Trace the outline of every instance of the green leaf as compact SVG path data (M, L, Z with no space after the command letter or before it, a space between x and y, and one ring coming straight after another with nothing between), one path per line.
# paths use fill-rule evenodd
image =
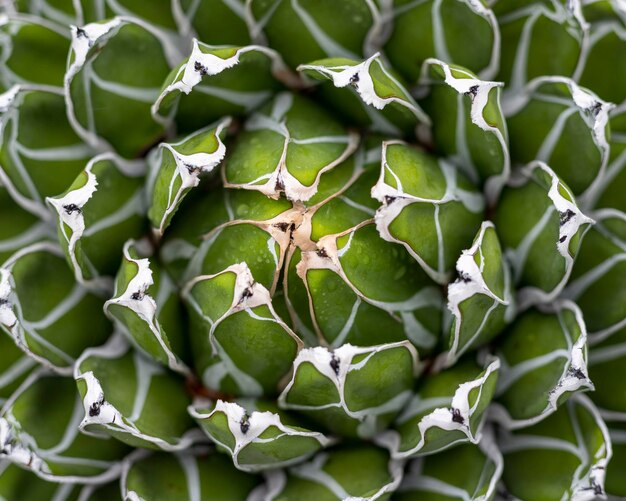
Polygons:
M501 49L500 68L496 79L507 83L507 94L513 96L534 79L546 75L556 75L575 78L580 58L589 42L588 28L579 6L583 2L569 3L561 1L543 0L523 1L497 0L493 8L497 15L501 34Z
M502 83L479 80L473 73L460 67L449 65L436 59L429 59L425 61L420 82L420 93L425 94L420 103L431 118L433 142L437 151L465 172L474 183L483 186L487 200L492 207L497 201L500 192L510 175L510 165L507 130L500 104L500 96Z
M501 242L512 269L513 283L517 286L519 307L522 311L532 304L552 301L560 294L568 280L581 242L586 232L594 221L581 212L570 190L548 166L541 162L533 162L519 171L517 176L503 192L494 219Z
M346 100L346 93L336 90L323 90L325 98L338 110L358 123L370 127L373 131L397 135L404 131L411 132L419 123L430 124L430 119L419 106L404 86L384 65L378 53L362 62L353 59L339 58L322 59L298 66L298 70L316 80L329 81L336 89L349 88L352 92L352 100Z
M540 305L537 310L529 310L519 317L506 332L495 348L501 364L496 400L492 408L492 417L506 427L514 429L527 427L545 419L576 392L593 390L594 386L589 378L587 367L587 335L582 313L576 305L568 301L560 300L549 305Z
M531 427L514 432L501 428L498 438L498 445L504 457L503 482L507 492L519 499L543 498L548 499L570 499L591 500L604 494L605 471L612 454L611 444L608 430L594 406L585 395L577 395L556 412L543 421Z
M104 310L108 317L115 321L122 332L137 348L153 359L184 375L190 375L190 370L181 358L187 351L184 333L183 314L176 288L171 279L160 267L157 261L140 256L146 245L146 241L135 242L131 240L124 245L122 263L116 279L116 289L112 298L105 302Z
M403 474L402 463L389 458L388 452L367 444L344 446L326 452L322 452L306 463L283 470L271 471L267 473L268 480L266 490L259 493L267 500L298 499L304 501L358 499L364 501L386 499L396 490L402 479Z
M65 81L65 92L67 96L67 115L74 128L87 143L100 149L115 151L125 158L134 158L140 155L160 138L165 128L152 118L150 111L151 105L158 97L161 84L180 56L172 40L156 28L127 17L109 20L72 28L72 46ZM132 71L120 71L120 68L132 68Z
M496 488L503 471L503 459L493 437L493 431L487 428L483 432L483 436L478 444L463 444L436 454L416 458L409 463L403 482L398 489L393 498L402 501L435 501L441 499L459 498L470 501L482 501L492 499L496 493Z
M331 0L298 0L277 2L270 0L252 0L247 4L251 35L260 43L267 44L280 52L291 67L295 67L299 64L327 57L339 57L357 59L374 54L380 48L386 34L392 12L392 3L379 0L372 1L360 0L345 2L338 2Z
M459 171L443 159L438 159L401 141L392 140L384 143L381 170L378 182L372 189L372 196L383 204L376 213L376 224L381 237L385 240L403 245L432 279L441 284L448 283L455 261L463 249L468 247L481 224L484 205L484 198Z
M491 340L503 330L506 324L512 320L515 314L513 292L509 268L505 261L493 223L487 221L482 223L480 230L471 247L463 252L456 265L459 278L448 286L448 307L453 317L444 364L450 366L467 351L484 344Z
M356 150L358 143L358 133L349 130L338 122L325 110L307 99L285 92L277 95L273 100L250 117L232 149L224 170L224 187L229 188L240 188L258 191L277 200L282 192L289 200L306 202L317 193L322 175L337 166Z
M269 290L254 279L246 263L239 263L213 275L202 275L193 279L183 288L182 295L187 305L191 320L190 333L196 368L207 388L238 395L259 397L264 394L275 394L283 377L290 371L292 364L303 344L300 339L275 312Z
M284 64L280 55L272 49L257 45L252 45L240 47L219 45L211 46L194 39L192 52L187 60L177 66L167 77L151 111L156 121L164 124L175 123L180 133L188 133L228 115L239 116L246 115L270 99L274 93L283 87L283 83L295 86L300 85L296 78Z
M90 437L79 432L79 424L82 418L82 406L71 378L54 376L40 370L32 374L21 386L3 408L0 420L0 433L1 457L31 471L43 479L55 482L103 483L118 478L122 467L121 460L128 451L127 447L115 440Z
M287 289L302 287L294 281L304 281L309 304L299 304L298 316L304 316L303 307L308 308L316 334L321 342L335 348L347 343L366 346L403 341L408 338L413 344L426 353L435 347L439 335L442 300L440 291L414 262L408 252L380 238L373 221L369 220L338 234L325 235L317 242L315 250L303 250L299 262L293 259L297 276L288 276Z
M614 105L603 101L592 92L579 86L570 79L556 76L548 76L535 79L517 93L503 99L503 110L507 120L511 158L514 165L535 161L545 162L569 186L581 205L586 207L593 205L600 184L605 176L609 158L608 129L609 112Z
M181 4L190 25L190 29L194 32L198 39L210 44L229 44L241 46L249 44L251 40L245 16L245 0L205 0L199 3L192 0L181 0Z
M171 144L161 143L149 158L150 171L147 181L147 186L149 205L148 216L152 224L154 233L161 236L165 229L169 225L174 214L189 191L200 183L199 176L212 172L222 161L226 153L226 149L221 136L225 135L225 130L230 124L231 120L227 118L199 130L179 141Z
M183 452L175 452L171 454L157 453L142 456L125 463L121 481L121 490L125 500L151 500L176 501L186 499L208 501L238 501L249 497L261 481L259 477L241 472L234 468L230 460L206 447L196 447Z
M274 404L248 400L237 403L219 400L214 404L209 401L198 401L188 410L209 437L218 447L231 455L235 467L243 471L252 472L287 466L301 462L322 448L330 444L331 440L321 433L309 430L281 411Z
M68 31L59 27L53 23L31 16L14 15L0 20L0 59L3 63L0 67L0 88L7 89L15 84L38 84L62 87L65 70L67 55L70 44Z
M413 381L418 369L417 351L408 341L375 346L358 347L347 344L331 352L323 347L309 348L302 350L294 362L293 375L278 399L279 406L284 409L294 410L310 417L331 431L345 436L369 438L386 427L410 398Z
M58 234L69 264L78 282L90 287L110 290L112 279L119 265L122 246L128 237L139 237L144 229L144 215L145 209L143 188L145 168L145 164L126 162L109 153L95 156L65 192L56 197L47 197L47 202L58 214Z
M17 85L0 96L0 182L17 205L44 220L50 220L51 216L44 202L45 197L56 195L67 188L83 168L88 159L93 155L94 150L85 144L72 128L66 117L65 104L61 89L31 85Z
M418 80L424 61L432 57L463 66L478 74L483 78L493 78L500 62L500 34L498 24L492 11L485 4L489 2L466 0L429 0L417 2L410 0L397 0L394 4L393 21L393 29L385 46L385 53L394 67L412 84Z
M67 266L61 248L49 242L40 242L27 247L14 254L0 269L0 327L11 336L18 347L41 364L63 374L70 375L75 360L85 348L103 343L111 333L111 326L102 312L102 300L74 281L73 275Z
M3 460L0 464L0 497L4 500L30 499L44 501L63 501L76 499L81 489L79 485L68 483L59 483L47 481L39 477L27 470L15 465L7 460Z
M375 439L376 443L389 449L393 458L405 458L426 455L444 450L456 444L470 442L475 444L479 442L487 408L495 392L500 364L499 359L491 358L483 364L484 369L469 359L458 363L454 367L428 377L421 382L415 394L395 421L393 428L382 433Z
M186 394L183 380L131 349L125 339L118 335L111 338L105 346L86 350L75 364L74 375L82 401L85 416L78 426L82 432L95 436L111 436L134 447L144 447L169 451L185 449L195 442L201 440L202 434L195 428L186 410L192 399Z

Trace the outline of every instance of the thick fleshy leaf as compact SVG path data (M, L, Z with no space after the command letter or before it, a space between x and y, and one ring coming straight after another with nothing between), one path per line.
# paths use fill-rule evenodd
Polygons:
M69 30L63 29L55 24L47 21L29 16L14 15L0 19L0 76L0 88L8 89L15 84L38 84L62 87L70 41Z
M125 339L119 335L111 338L105 346L86 350L75 364L74 375L82 401L84 417L78 428L86 434L97 436L111 436L134 447L144 447L171 451L185 449L202 437L187 414L187 407L192 400L185 392L184 381L130 348Z
M204 0L200 2L193 0L175 0L181 7L189 25L189 29L201 40L208 44L230 44L243 46L249 44L251 40L246 20L245 5L245 0Z
M626 480L623 474L626 467L626 426L624 422L608 422L609 434L612 446L613 454L608 466L605 480L606 492L612 500L614 498L626 497Z
M335 348L347 343L359 346L366 346L410 340L421 351L432 351L438 339L440 324L442 300L440 291L419 267L407 251L381 239L372 220L335 235L327 235L320 238L314 250L303 250L299 261L292 257L297 275L288 277L288 287L302 287L294 281L300 280L304 282L309 304L298 304L300 310L308 308L313 323L313 327L321 343ZM298 290L293 293L296 302Z
M484 369L469 359L458 363L453 367L437 374L426 377L418 387L417 392L396 420L393 429L384 432L375 439L378 444L387 447L395 458L413 457L431 454L465 442L478 443L480 439L486 411L495 391L500 363L497 359L490 359L483 364Z
M546 75L557 75L567 77L575 77L580 58L589 42L587 24L581 13L579 1L569 2L549 0L518 1L506 0L497 0L493 8L498 17L501 35L501 51L500 66L497 79L506 83L508 92L512 96L519 92L532 79Z
M310 417L330 431L346 436L368 438L385 428L411 397L412 382L418 371L417 350L407 341L368 347L358 347L347 344L331 352L323 347L309 348L302 350L294 362L293 376L277 400L281 408L298 411Z
M535 161L545 162L566 183L584 207L593 204L598 187L605 175L609 158L608 129L609 112L614 105L603 101L590 91L579 86L571 80L563 77L542 77L534 80L516 94L503 100L503 110L507 120L511 158L515 165Z
M396 0L394 4L393 21L393 30L385 47L385 52L394 67L398 69L409 82L414 83L418 80L424 60L432 57L468 68L483 78L493 78L498 68L500 53L500 37L499 28L493 13L485 4L489 2L479 2L472 0L428 0L424 1L404 0Z
M38 365L36 361L27 355L17 347L11 337L0 331L0 405L3 405L24 380Z
M185 196L191 189L200 183L200 175L211 173L223 159L227 150L222 141L226 128L230 123L230 119L226 118L216 124L208 126L175 143L161 143L149 159L150 171L147 182L147 186L149 205L148 216L157 235L162 235Z
M296 420L280 410L272 403L260 401L243 400L236 403L219 400L215 403L208 401L196 401L189 411L212 441L232 456L233 464L242 471L252 472L287 466L301 462L322 448L330 444L331 440L321 433L309 430Z
M270 99L273 93L281 89L284 83L297 86L296 77L287 69L278 53L266 47L254 45L240 47L230 46L213 46L194 40L192 51L189 58L172 71L166 79L162 89L152 108L153 117L163 124L174 121L179 133L191 132L227 115L239 116L248 114Z
M82 418L82 406L72 379L48 374L41 371L32 374L22 385L2 409L0 420L0 434L1 456L47 480L56 481L91 483L100 483L112 480L121 474L121 460L128 451L127 447L116 440L91 437L81 433L78 426Z
M6 189L5 190L0 183L0 214L2 214L3 220L11 221L11 224L0 224L0 265L14 253L26 246L45 239L54 239L56 235L54 226L50 223L41 220L34 214L25 210L12 199Z
M73 275L67 266L62 251L56 244L41 242L27 247L14 254L0 269L0 327L13 338L17 346L40 363L60 373L70 375L75 358L81 354L85 348L103 343L111 331L111 325L102 312L102 300L74 281Z
M176 288L171 278L163 271L155 260L143 256L147 242L143 241L138 242L128 241L124 246L122 264L118 273L113 297L104 304L104 310L108 317L116 322L123 334L139 349L151 358L184 375L190 375L190 370L182 360L187 358L187 345L185 337L183 314Z
M64 100L62 90L31 85L19 86L13 87L0 96L0 182L17 204L44 220L51 219L51 215L45 205L44 197L56 195L67 188L83 168L88 159L93 155L93 150L82 142L70 125L66 117Z
M225 456L217 453L207 447L196 447L183 452L165 453L153 453L125 463L120 483L122 494L126 500L145 501L160 499L167 500L230 501L249 499L262 480L258 476L241 472L234 468L231 461Z
M494 224L490 222L483 222L473 244L468 250L464 250L457 262L457 273L459 278L448 286L448 307L453 317L449 335L445 357L445 365L451 365L466 352L491 340L504 329L505 325L513 319L515 313L513 293L508 265L504 259Z
M603 209L593 214L597 219L597 225L590 231L581 248L580 260L576 262L570 283L562 295L576 301L583 313L589 332L589 374L597 389L590 396L605 417L612 419L626 420L626 400L620 396L626 394L624 379L616 376L622 369L626 360L626 291L623 285L626 278L626 214L610 209Z
M597 499L604 494L604 481L606 468L612 454L611 443L606 425L589 399L583 395L578 395L567 402L563 407L543 421L531 427L512 432L501 427L498 439L498 445L504 457L503 483L508 494L516 499L528 499L543 498L582 501Z
M391 13L392 3L387 0L358 0L347 2L337 2L333 0L292 0L276 2L269 0L249 0L247 7L250 16L248 20L252 37L260 43L265 43L280 52L291 67L295 67L300 64L327 57L339 57L357 60L371 55L378 51L387 35Z
M133 158L142 154L162 136L164 129L151 115L150 108L158 96L160 87L170 70L180 58L177 48L168 37L156 28L137 19L128 17L117 17L108 21L94 23L72 28L72 45L65 82L68 117L74 128L87 143L102 149L112 149L125 158ZM130 67L133 71L120 71L120 67Z
M618 104L626 101L626 90L618 83L626 79L626 6L621 2L602 0L593 2L587 1L583 2L583 14L589 23L589 45L583 61L579 62L579 74L578 79L581 84L594 90L599 96L608 101ZM601 76L605 74L610 75L606 79Z
M23 499L27 500L31 499L41 501L72 501L76 500L81 489L76 484L66 483L58 483L45 480L5 459L0 464L0 498L7 501Z
M331 82L323 85L322 94L332 107L361 125L366 126L377 132L397 135L403 132L412 132L419 123L429 124L430 120L403 85L386 67L381 60L379 53L362 62L343 58L323 59L299 66L298 70L317 80ZM352 91L349 95L339 89L346 87Z
M184 33L188 30L187 21L179 10L179 0L152 0L148 2L138 2L134 0L73 0L81 12L82 24L95 22L117 16L131 16L138 19L145 25L153 25L171 37L177 36L179 31Z
M76 6L73 0L16 0L12 2L6 2L3 6L12 17L17 12L30 14L36 17L55 22L63 27L80 22L81 18L80 13L76 11Z
M145 209L143 188L145 168L145 164L125 162L108 153L94 157L65 192L56 197L47 197L47 203L57 212L59 239L71 267L78 282L94 288L110 289L113 276L118 268L123 244L128 237L139 237L145 228L144 217Z
M481 223L484 206L483 197L459 171L443 159L439 159L400 141L388 141L383 144L383 151L380 178L372 190L372 196L383 204L376 213L376 224L381 237L385 240L403 245L429 275L438 283L445 284L450 277L456 260L463 249L469 246Z
M201 275L190 281L183 289L182 294L191 317L190 333L196 368L206 386L211 389L233 394L258 397L264 394L275 394L279 384L289 371L296 356L303 343L275 312L268 289L256 281L246 263L239 263L213 275Z
M458 445L452 449L427 456L417 458L409 463L403 481L393 498L401 501L434 501L442 499L462 499L468 501L485 501L493 499L503 468L503 458L495 442L492 431L486 428L478 445L470 444Z
M358 136L354 131L349 131L321 107L300 96L285 92L277 95L274 100L249 118L231 151L224 169L224 186L228 188L240 188L258 191L276 200L283 192L288 199L295 201L307 201L317 192L321 176L338 165L357 149Z
M496 353L502 362L495 402L491 409L491 416L505 427L513 429L527 427L541 421L554 412L574 393L594 389L587 368L587 335L581 310L574 304L568 301L558 301L549 306L543 305L520 316L502 337L496 348Z
M570 276L573 264L583 237L593 221L579 209L571 192L548 166L541 162L533 162L521 170L504 191L495 214L494 219L503 248L512 268L513 282L519 288L518 294L520 309L524 309L529 305L553 300L562 291Z
M452 66L436 59L429 59L425 62L420 83L420 92L426 95L420 102L431 118L433 142L437 151L463 170L474 183L482 185L489 203L493 206L510 174L510 163L506 125L500 105L501 83L480 80L471 72L460 67Z
M217 189L208 193L202 183L197 190L191 191L181 205L165 235L160 250L160 260L173 278L180 284L203 273L213 274L223 270L229 266L243 261L247 262L257 278L270 289L278 279L278 272L289 243L288 229L292 221L292 203L285 199L273 200L256 191ZM270 239L274 239L273 246L267 246Z
M599 183L596 193L597 197L594 208L613 208L626 213L626 199L623 195L626 190L626 100L622 105L616 108L611 111L609 123L611 131L610 143L610 156L608 165L606 170L606 174Z
M267 473L268 480L265 492L261 491L261 500L276 501L284 499L337 500L357 499L363 501L370 501L388 499L391 493L396 490L402 479L403 471L401 462L391 459L386 451L366 444L345 446L326 452L322 452L306 463L283 470L272 471Z

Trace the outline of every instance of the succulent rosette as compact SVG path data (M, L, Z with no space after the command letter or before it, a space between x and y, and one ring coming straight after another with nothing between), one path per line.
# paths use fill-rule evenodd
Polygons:
M587 500L626 497L626 270L626 5L620 0L90 0L6 0L0 7L0 498L8 500L418 500Z

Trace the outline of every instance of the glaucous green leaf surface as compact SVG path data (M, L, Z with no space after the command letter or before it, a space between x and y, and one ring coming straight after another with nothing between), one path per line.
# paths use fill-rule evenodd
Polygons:
M230 123L230 119L226 118L214 125L210 125L175 143L161 143L156 151L149 160L149 174L146 182L149 202L148 216L151 222L155 233L162 235L186 194L200 183L200 175L206 175L213 171L225 157L226 149L222 139L225 134L225 129Z
M253 472L283 467L301 462L332 442L328 437L321 433L309 430L298 421L277 408L274 403L264 401L242 400L235 402L227 402L220 400L216 402L198 400L188 411L219 449L231 455L235 467L245 472Z
M130 240L124 245L122 263L117 275L113 297L104 303L104 311L116 324L124 335L130 340L135 347L154 360L184 375L190 375L190 370L183 360L188 358L187 340L184 334L186 325L181 303L174 283L154 258L141 257L149 245L145 240L137 242Z
M7 16L0 20L0 75L0 89L5 90L16 84L38 84L62 87L70 41L70 34L68 30L42 19L28 16Z
M282 193L290 200L305 202L317 193L322 174L337 166L356 150L358 143L358 135L338 122L322 107L298 95L282 92L249 118L232 149L224 170L224 187L229 188L240 188L259 191L271 198L278 199Z
M51 242L40 242L24 248L16 253L0 267L0 326L14 341L19 348L42 365L62 374L70 375L76 358L88 347L104 343L113 328L102 312L102 300L79 284L74 281L74 277L66 263L61 248Z
M59 239L77 281L90 287L108 289L121 259L121 250L128 237L139 237L145 228L144 216L145 210L143 187L145 170L145 164L126 162L106 152L92 159L65 192L56 197L47 197L47 202L57 214Z
M541 162L533 162L521 170L503 192L494 219L503 248L511 266L514 285L518 288L518 298L521 310L532 304L552 301L562 291L570 275L574 261L584 235L594 221L581 212L571 191L547 165Z
M116 440L91 437L81 433L78 426L82 418L82 406L71 378L51 375L40 370L32 374L4 406L0 414L0 457L31 471L43 479L52 481L98 483L106 482L117 478L121 472L122 460L130 449Z
M503 330L505 326L515 315L515 306L509 268L504 258L495 227L490 221L482 222L480 230L470 248L463 251L457 262L457 279L448 286L448 307L453 317L447 343L444 365L451 365L467 351L490 341Z
M609 113L613 105L602 100L589 90L581 87L568 78L552 76L535 79L515 95L503 100L503 109L508 125L511 160L515 166L534 161L546 162L579 199L582 206L587 206L592 203L599 184L605 175L609 159L608 128Z
M594 386L589 378L587 364L587 335L582 313L574 303L560 300L550 305L544 305L521 314L497 342L495 351L501 362L496 401L491 410L492 417L508 428L523 428L539 422L557 410L572 394L583 391L593 390Z
M440 453L416 458L409 463L402 482L393 498L402 501L437 501L447 499L462 499L470 501L480 501L492 499L496 493L498 483L501 477L503 468L503 459L494 439L493 430L485 429L479 444L462 444Z
M330 431L344 436L370 438L387 426L410 398L413 380L418 370L417 351L408 341L367 347L357 347L347 344L332 351L322 347L303 349L294 362L293 374L277 401L281 408L300 412L310 417Z
M173 69L165 80L159 94L152 107L153 116L158 122L166 124L173 122L180 133L188 133L196 130L227 115L242 116L251 112L270 99L274 93L281 89L284 83L295 83L295 76L287 69L278 53L269 48L257 45L238 46L212 46L194 39L192 52L187 60Z
M513 432L501 427L498 439L498 445L504 457L503 483L507 493L518 499L568 499L591 500L603 495L605 474L612 452L608 429L592 403L582 394L571 399L556 412L538 424Z
M154 27L128 17L117 17L110 20L72 28L72 42L65 82L68 118L79 135L91 146L115 151L124 158L134 158L141 155L162 137L165 128L151 116L150 108L159 95L161 84L180 57L178 50L171 39ZM134 71L122 72L119 67L131 67Z
M365 501L388 498L401 482L403 474L401 463L390 458L387 452L368 444L344 446L326 452L321 452L308 462L289 468L286 472L282 470L269 472L267 490L262 493L267 500L298 499L305 501L359 499Z
M484 208L484 200L482 196L464 175L447 162L398 140L383 142L383 148L380 177L372 189L372 196L382 203L375 216L377 229L384 240L403 245L429 276L438 283L443 284L449 280L456 260L463 249L469 246L480 225Z
M382 61L379 55L375 55L362 62L344 58L323 59L300 65L297 69L312 78L324 82L321 91L322 97L349 119L378 132L397 135L414 130L419 123L429 124L430 120L405 87L389 70ZM346 88L351 89L350 95L339 89Z
M392 21L393 29L385 46L385 53L395 68L411 83L416 83L420 74L423 62L429 58L435 58L466 67L483 78L493 78L500 62L500 37L499 28L493 13L484 2L478 2L470 0L397 0L394 4Z
M398 458L414 457L431 454L447 449L454 445L467 442L478 443L487 408L495 392L500 364L498 359L486 360L482 368L469 358L449 369L423 378L414 395L396 419L392 428L380 434L376 439L376 443L389 449L393 457Z
M79 426L81 432L96 436L110 436L132 446L172 451L185 449L200 439L201 435L185 410L192 401L186 392L183 379L169 372L130 347L124 338L118 335L113 337L103 347L87 349L76 363L74 373L84 411L84 417Z
M248 498L262 481L259 477L238 471L227 457L205 447L197 447L183 452L167 453L153 453L125 463L121 481L122 494L126 500L145 500L158 499L164 501L177 501L185 499L203 501L237 501Z
M17 85L0 95L0 182L17 205L44 220L52 218L45 206L45 197L57 195L66 189L84 167L94 150L83 143L66 118L65 105L62 89L58 89L33 85Z
M507 130L500 103L501 83L479 80L475 74L461 67L451 65L435 59L429 59L424 63L424 67L420 80L421 92L426 96L419 101L431 118L432 124L432 137L436 150L463 171L476 184L483 186L487 200L491 206L496 203L502 188L510 176L510 160L509 156Z
M292 363L303 344L300 339L277 314L272 305L272 300L268 289L254 279L252 273L245 263L231 265L219 274L198 276L185 285L182 293L190 315L190 334L196 369L206 386L223 392L244 396L257 397L267 394L272 395L278 391L278 385L291 369Z

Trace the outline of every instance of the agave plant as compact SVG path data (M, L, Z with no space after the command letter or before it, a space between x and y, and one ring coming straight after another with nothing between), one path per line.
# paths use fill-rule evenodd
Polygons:
M415 500L584 500L626 497L626 162L626 6L622 0L109 0L6 0L0 20L0 496L8 500Z

